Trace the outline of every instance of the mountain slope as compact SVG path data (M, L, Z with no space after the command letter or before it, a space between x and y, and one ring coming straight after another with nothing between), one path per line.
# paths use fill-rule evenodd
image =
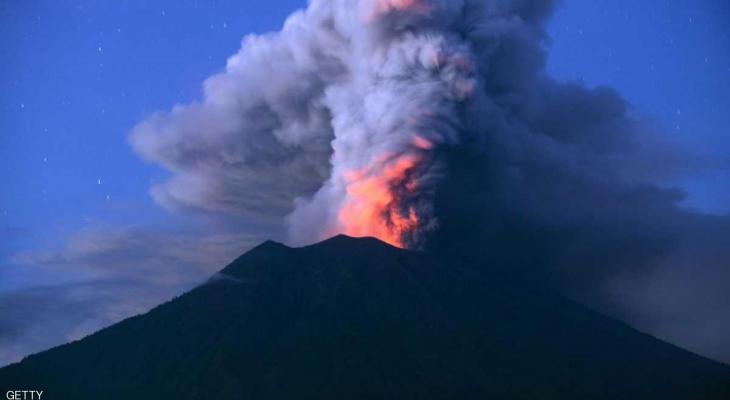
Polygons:
M350 399L484 399L725 399L730 398L730 369L660 341L556 295L500 280L477 266L455 265L427 254L396 249L374 239L356 239L339 236L312 246L294 249L269 241L240 257L209 282L141 316L133 317L81 340L30 357L0 371L0 389L32 387L45 390L48 399L139 398Z

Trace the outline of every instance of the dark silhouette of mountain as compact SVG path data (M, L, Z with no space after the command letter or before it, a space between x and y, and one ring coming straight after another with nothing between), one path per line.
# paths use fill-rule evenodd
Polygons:
M493 276L483 266L452 263L429 254L397 249L376 240L339 236L305 248L292 248L268 241L237 259L208 282L146 314L130 318L78 341L35 355L0 370L1 389L42 389L45 399L340 399L730 399L730 368L670 345L555 294Z

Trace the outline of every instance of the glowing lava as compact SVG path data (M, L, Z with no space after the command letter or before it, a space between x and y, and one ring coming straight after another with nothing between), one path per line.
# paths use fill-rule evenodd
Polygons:
M411 178L411 172L416 168L420 161L420 157L412 154L406 154L384 162L376 167L358 171L352 171L345 174L344 178L347 185L347 192L348 196L338 216L343 233L352 236L372 236L398 247L404 247L404 236L414 233L419 225L419 218L416 209L412 206L407 206L403 204L406 197L417 190L417 182Z

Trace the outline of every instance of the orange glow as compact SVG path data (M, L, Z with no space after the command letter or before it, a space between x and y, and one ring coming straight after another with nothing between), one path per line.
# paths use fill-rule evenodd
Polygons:
M386 14L392 11L410 11L424 14L429 11L429 6L425 4L422 0L374 0L374 15L376 16Z
M419 220L417 213L414 207L403 208L400 197L394 192L394 188L400 188L409 192L417 190L417 183L409 178L409 173L420 163L420 158L414 155L403 155L387 162L379 168L368 168L364 170L347 172L343 176L346 182L348 198L339 213L338 217L344 233L351 236L372 236L398 247L404 247L403 235L414 232L418 228Z
M414 136L412 140L412 145L422 150L429 150L433 148L434 146L432 142L420 136Z

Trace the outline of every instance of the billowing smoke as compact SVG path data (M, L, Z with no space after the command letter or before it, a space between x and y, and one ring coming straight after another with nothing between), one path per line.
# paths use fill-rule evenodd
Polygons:
M631 116L627 103L612 90L553 81L545 72L547 36L544 25L554 6L551 0L311 0L307 9L293 14L279 33L246 37L239 52L229 59L225 71L205 81L203 102L175 107L171 112L153 116L137 126L130 139L137 153L172 170L173 178L153 188L153 196L166 207L235 215L265 223L285 225L293 244L306 244L340 232L357 236L372 235L398 246L430 249L477 257L487 265L545 283L693 349L730 360L730 319L723 311L729 307L730 222L727 217L700 216L677 207L683 193L654 185L650 178L662 173L662 166L650 165L670 148L645 123ZM701 340L686 321L706 321ZM688 279L696 286L681 286Z
M161 163L176 173L172 180L153 189L154 197L167 206L276 217L287 215L292 242L307 243L338 232L375 236L398 246L418 246L438 224L433 208L434 185L443 178L445 166L438 153L441 146L461 146L485 134L477 125L484 89L480 61L474 46L491 47L504 36L526 29L526 23L519 20L512 5L483 7L471 2L380 1L313 1L307 10L292 15L280 33L245 38L241 51L230 59L225 72L206 81L204 103L178 107L168 114L155 116L139 125L132 136L132 144L143 156Z

